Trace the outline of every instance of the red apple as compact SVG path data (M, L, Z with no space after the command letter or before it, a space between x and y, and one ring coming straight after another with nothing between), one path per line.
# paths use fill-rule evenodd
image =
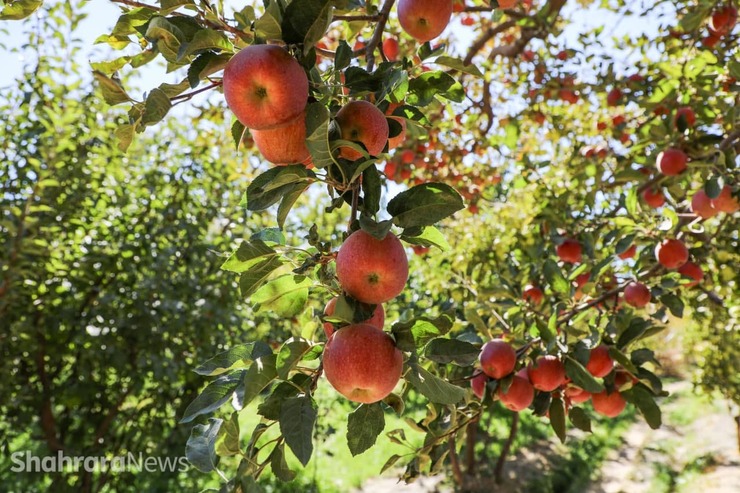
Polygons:
M418 41L422 43L432 40L441 34L447 26L450 20L452 12L452 0L400 0L397 9L398 18L401 25L404 30Z
M676 176L686 170L687 166L687 155L681 150L673 148L668 148L659 154L656 161L658 170L663 174L669 176Z
M523 299L533 304L537 305L541 303L543 299L543 293L541 289L530 284L525 287L523 293Z
M394 38L388 38L383 41L383 53L385 54L389 61L397 61L399 54L399 45L398 41Z
M351 401L369 404L380 401L391 393L400 379L403 366L403 354L397 349L393 340L389 335L368 324L355 324L340 329L333 334L326 344L323 354L323 370L328 381L337 391Z
M377 239L365 231L359 230L350 235L339 249L336 260L337 277L342 288L354 298L364 303L375 304L383 303L395 297L403 291L408 278L408 261L405 250L396 236L389 232L383 240Z
M485 373L480 373L471 379L471 386L474 393L478 398L482 400L487 382L488 382L489 378Z
M514 369L517 358L515 349L508 343L500 339L495 339L485 343L479 355L479 359L483 372L490 377L496 379L500 379L511 373Z
M736 8L730 5L727 5L715 11L710 20L709 26L708 26L711 33L717 36L723 36L729 34L736 24L738 17L738 12Z
M688 277L694 280L684 285L687 287L692 287L696 286L703 281L704 275L703 270L699 266L692 262L688 261L682 266L677 271L684 277Z
M695 125L696 121L696 116L694 110L690 107L681 107L676 111L675 120L674 122L676 127L679 128L679 123L683 122L684 127L691 128Z
M619 415L626 408L626 402L619 392L615 391L609 394L606 390L592 395L592 403L595 411L600 414L607 417L613 418Z
M602 344L591 350L589 360L586 366L586 368L594 377L603 378L611 372L614 366L614 362L609 353L608 345Z
M636 245L633 244L626 250L622 253L617 255L620 259L625 260L630 259L635 257L637 248Z
M388 140L389 134L389 127L385 115L370 102L361 100L351 102L340 109L336 116L336 120L341 130L341 139L362 143L370 155L375 156L381 154ZM340 156L350 160L357 160L363 156L360 152L350 148L341 148Z
M650 187L645 189L642 193L642 198L646 204L653 208L657 208L663 206L665 203L665 196L662 189L654 188Z
M706 194L703 189L696 192L692 198L691 203L691 211L699 217L706 219L710 218L716 215L719 211L715 209L710 198Z
M500 9L508 9L512 8L517 4L519 0L498 0L498 4Z
M651 292L644 284L636 282L631 282L624 288L624 296L626 303L634 307L641 308L645 306L650 302L651 296Z
M499 387L499 397L502 403L506 408L515 412L521 411L529 407L532 403L534 399L534 389L527 376L526 371L522 370L515 375L508 389L504 393Z
M240 122L250 129L265 130L283 126L293 121L300 116L306 107L308 96L308 79L302 67L285 49L275 45L252 45L243 49L233 56L225 66L223 77L223 90L227 104Z
M309 162L311 158L306 142L305 112L292 122L284 126L273 129L263 130L252 130L251 133L255 144L260 151L267 160L278 165L283 165Z
M385 312L382 304L378 304L372 314L370 318L362 323L371 325L381 330L383 330L385 318ZM334 314L337 301L338 301L338 296L330 300L325 307L324 314L329 317ZM327 340L335 331L334 324L327 322L323 323L323 327Z
M590 393L578 387L570 386L565 389L564 395L574 404L579 404L588 401L591 397Z
M622 93L620 89L614 88L608 93L607 98L607 102L608 106L616 106L619 102L622 97Z
M737 199L732 197L732 192L729 186L725 185L717 198L711 200L711 204L716 210L731 214L740 210L740 204Z
M557 357L550 355L538 357L534 366L530 364L527 368L529 379L535 389L547 392L553 391L562 385L566 380L565 369L563 364Z
M578 241L571 239L565 239L556 249L556 253L561 260L568 263L580 263L582 259L582 249L581 245Z
M688 261L689 253L687 248L680 240L672 239L665 239L655 247L655 254L656 258L661 265L670 270L678 269Z

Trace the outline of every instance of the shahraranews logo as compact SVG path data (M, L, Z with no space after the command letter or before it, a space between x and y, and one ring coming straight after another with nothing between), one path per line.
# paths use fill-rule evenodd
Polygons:
M11 460L13 464L10 469L13 472L74 472L82 470L89 472L101 471L120 472L185 472L191 466L185 457L162 457L146 456L142 453L136 454L129 452L126 456L103 457L67 456L62 451L58 451L57 455L38 457L27 451L11 453Z

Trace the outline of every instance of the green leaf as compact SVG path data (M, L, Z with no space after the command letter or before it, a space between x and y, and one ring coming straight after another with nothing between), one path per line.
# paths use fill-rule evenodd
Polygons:
M96 70L92 72L101 89L103 97L106 102L111 105L115 105L132 101L131 97L127 93L119 81L109 77L102 72Z
M306 115L306 134L307 136L306 145L309 150L313 164L318 170L334 164L331 151L331 146L329 142L330 118L330 114L327 108L321 103L312 103L307 106Z
M704 190L707 196L711 199L716 199L720 194L723 188L719 181L717 177L712 177L705 182L704 186Z
M390 231L393 225L392 221L389 220L377 222L366 214L363 213L360 217L359 222L361 229L379 240L383 240Z
M222 32L209 29L202 29L197 32L190 42L181 45L178 54L178 61L186 57L206 51L217 51L232 52L234 48L227 36Z
M229 375L223 376L212 382L193 400L184 412L184 415L180 422L182 424L190 422L198 416L205 414L211 413L219 408L225 403L230 400L241 380L246 372L243 369Z
M388 212L393 218L395 224L403 228L408 228L418 226L430 226L464 208L462 197L451 186L441 183L425 183L400 193L389 202L387 208Z
M384 413L380 403L362 404L348 416L348 423L346 436L349 449L353 456L359 455L372 447L375 443L377 438L385 427Z
M295 203L303 194L308 188L311 183L301 183L295 184L289 192L285 193L278 208L278 212L276 218L278 224L281 229L284 228L285 222L290 211L293 207Z
M590 374L583 365L573 358L569 357L565 357L565 365L566 373L571 379L574 384L587 391L593 393L597 393L604 390L604 386Z
M555 261L551 259L547 259L543 267L543 272L548 283L557 293L566 294L570 292L570 284L564 276L560 268Z
M626 398L628 398L638 409L644 417L649 426L653 429L657 429L661 426L662 422L661 410L656 403L652 395L644 388L638 385L629 390L624 392Z
M270 2L264 14L254 22L254 26L255 36L263 40L277 40L282 38L282 30L281 26L282 16L278 2Z
M284 402L290 398L304 392L300 389L307 389L311 381L311 377L301 373L296 373L287 381L282 382L273 388L270 394L259 406L257 410L258 414L269 420L278 421L280 416L280 411Z
M648 322L640 318L635 318L630 321L630 325L620 334L617 343L617 348L624 348L632 342L642 336L650 325Z
M220 429L216 445L216 451L219 456L231 456L240 455L241 451L239 443L240 433L238 414L237 412L233 412L228 420L223 423Z
M15 0L5 5L0 14L0 20L21 20L27 18L32 14L43 4L43 0Z
M209 51L198 56L189 66L187 72L187 78L190 88L194 88L198 86L201 79L210 75L223 69L230 58L230 55L224 54L217 55Z
M445 335L452 328L453 320L449 315L443 314L439 318L433 319L423 317L406 322L394 324L391 329L392 333L396 340L397 347L403 351L414 352L417 346L422 347L431 340L439 336Z
M565 410L563 401L558 398L553 398L550 404L549 411L549 418L551 426L562 443L564 443L566 439L566 431Z
M380 475L381 474L396 464L396 462L402 458L400 455L395 455L395 454L390 457L382 467L380 471Z
M269 311L281 317L289 318L294 316L303 311L308 298L308 288L313 284L310 278L293 274L286 274L275 279L269 282L257 290L251 297L251 301L259 306L258 313L265 311Z
M194 0L160 0L161 7L160 11L162 15L166 15L178 9L183 6L194 6L195 4Z
M237 273L242 273L247 271L257 264L266 260L277 257L277 252L267 245L264 241L258 240L244 241L240 244L238 249L224 263L221 267L222 270Z
M285 438L285 442L290 448L302 464L306 466L313 452L313 445L312 440L313 430L317 415L316 404L310 396L304 394L288 399L283 403L280 414L279 424L281 432Z
M235 148L238 151L243 138L246 131L246 128L239 120L235 119L233 123L231 128L231 132L232 138L234 142Z
M443 404L454 404L460 401L465 395L465 390L442 379L434 375L416 364L411 364L404 378L418 391L434 403Z
M425 357L430 360L442 364L453 363L460 366L469 366L474 364L477 360L480 353L480 348L470 343L455 339L438 338L433 340L426 346L425 353Z
M263 392L273 381L277 377L276 364L276 356L272 353L253 359L255 360L252 364L246 371L240 385L236 390L235 408L242 409Z
M586 412L582 408L578 407L572 407L569 412L569 419L574 426L579 429L586 432L591 432L591 421Z
M228 350L220 353L205 362L193 370L197 374L205 376L215 376L220 375L234 369L246 368L255 359L272 353L271 349L266 343L259 341L249 343L235 346Z
M313 347L311 343L305 339L292 337L283 344L277 356L277 372L278 378L287 379L289 374L293 369Z
M363 171L362 189L363 193L362 208L363 212L372 215L376 214L380 209L380 203L382 192L382 184L380 174L375 166L370 166Z
M247 210L256 211L264 210L281 200L285 195L294 191L294 185L298 182L302 181L308 183L312 182L315 174L307 169L302 165L292 165L273 168L255 178L251 184L247 187Z
M290 482L294 480L296 476L296 472L290 469L285 458L284 449L284 444L281 443L273 449L270 458L270 462L273 473L280 481L286 482Z
M189 462L198 470L205 473L213 471L217 466L219 458L215 446L223 420L214 418L210 418L208 424L194 426L186 445L186 456Z
M324 35L331 21L333 6L329 0L293 0L286 9L281 25L284 41L288 44L303 44L306 54Z
M241 295L246 298L259 288L276 269L280 268L283 264L282 260L277 257L271 257L255 265L241 275L239 283Z
M620 239L617 243L615 247L615 253L618 255L623 253L627 251L634 242L636 235L634 234L630 234Z
M117 127L114 133L118 142L118 147L122 152L126 152L133 141L135 133L135 127L130 124L124 124Z
M465 92L461 84L454 78L445 72L439 71L431 71L423 74L409 82L409 94L407 98L407 102L412 105L421 106L427 106L433 102L435 95L456 102L462 102L465 97Z
M667 293L660 297L660 301L667 307L673 315L679 318L683 317L684 308L684 304L682 300L677 296L671 293Z
M465 65L463 60L446 56L441 56L429 62L432 63L442 65L477 77L482 78L483 74L477 66L473 64Z
M181 44L185 39L183 32L166 18L157 16L152 18L148 23L145 38L154 44L165 59L169 62L174 63L178 63L178 54Z
M353 50L345 40L340 40L336 49L334 63L335 69L339 71L343 70L349 66L351 62L353 54Z
M406 236L406 230L400 238L410 244L425 246L426 247L431 246L435 246L442 251L448 251L452 248L442 233L435 226L428 226L423 229L421 233L415 236Z
M164 91L158 88L154 88L149 94L146 99L144 112L141 119L141 125L152 125L161 121L168 113L172 106L170 99Z

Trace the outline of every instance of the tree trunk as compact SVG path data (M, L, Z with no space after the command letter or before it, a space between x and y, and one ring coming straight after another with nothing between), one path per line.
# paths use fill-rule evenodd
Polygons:
M509 435L505 443L495 468L495 481L497 484L501 484L503 480L503 471L506 458L509 453L517 432L519 419L519 414L515 413L513 417Z

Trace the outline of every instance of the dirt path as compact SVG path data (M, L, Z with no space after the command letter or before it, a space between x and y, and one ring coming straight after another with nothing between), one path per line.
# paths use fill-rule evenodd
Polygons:
M702 406L697 407L698 397L691 395L691 385L687 382L678 382L668 386L667 390L678 397L663 404L664 425L659 430L651 430L642 420L638 420L624 435L624 445L609 455L602 468L600 477L587 489L585 493L637 493L697 491L704 493L737 493L740 489L740 458L735 430L735 424L724 403L705 400Z

